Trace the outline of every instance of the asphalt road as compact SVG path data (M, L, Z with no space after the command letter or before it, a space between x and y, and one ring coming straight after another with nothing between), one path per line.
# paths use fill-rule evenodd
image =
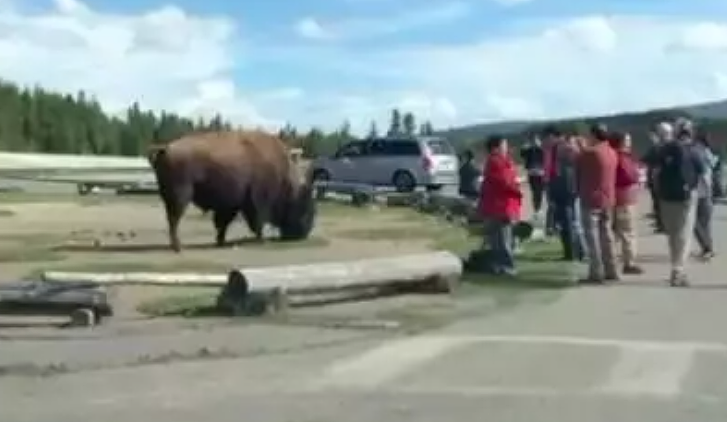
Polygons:
M235 359L167 364L83 372L48 378L0 377L0 420L18 422L101 420L108 422L149 421L257 421L264 422L465 421L582 422L595 421L644 422L727 421L727 313L727 263L720 257L710 264L693 263L689 269L695 284L691 289L667 288L666 241L642 226L641 255L647 274L609 287L586 287L569 290L553 302L535 304L484 317L464 320L442 329L408 337L374 337L332 345ZM718 252L727 234L727 210L719 208L715 220ZM232 341L237 334L227 331L222 335ZM4 350L23 350L21 342ZM241 337L249 328L239 327Z

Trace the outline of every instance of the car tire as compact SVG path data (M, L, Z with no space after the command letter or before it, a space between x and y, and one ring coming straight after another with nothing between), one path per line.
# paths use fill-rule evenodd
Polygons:
M404 170L400 170L395 172L392 179L392 183L398 193L404 193L413 192L416 188L416 181L413 175L408 171Z

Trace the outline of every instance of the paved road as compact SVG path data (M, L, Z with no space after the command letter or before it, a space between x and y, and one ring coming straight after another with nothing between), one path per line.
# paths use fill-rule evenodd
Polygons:
M643 226L642 254L648 274L611 287L589 287L569 290L555 302L541 303L482 318L464 320L443 329L409 337L373 338L279 354L228 360L182 363L77 373L47 379L0 377L0 421L72 421L104 418L108 422L136 420L177 421L345 422L350 421L475 421L572 422L595 421L644 422L727 421L727 331L723 322L727 319L727 281L720 276L727 273L727 265L722 259L709 264L692 264L695 286L689 290L666 287L665 239L651 235ZM727 228L727 210L717 211L715 232L723 236Z

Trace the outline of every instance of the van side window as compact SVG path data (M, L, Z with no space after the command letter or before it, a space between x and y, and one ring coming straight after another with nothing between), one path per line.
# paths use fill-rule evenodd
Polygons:
M352 142L345 145L339 149L335 156L338 157L348 157L350 158L364 155L366 151L365 143L361 142Z
M388 139L377 139L371 142L370 149L372 155L385 156L418 156L420 152L419 144L415 141L408 140Z

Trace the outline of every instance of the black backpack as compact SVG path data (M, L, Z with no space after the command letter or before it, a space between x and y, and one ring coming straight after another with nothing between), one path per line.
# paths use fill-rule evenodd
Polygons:
M698 168L699 164L694 152L690 146L676 142L672 142L662 146L659 151L657 183L657 193L660 199L667 201L680 202L687 201L691 196L692 192L696 189L700 172Z

